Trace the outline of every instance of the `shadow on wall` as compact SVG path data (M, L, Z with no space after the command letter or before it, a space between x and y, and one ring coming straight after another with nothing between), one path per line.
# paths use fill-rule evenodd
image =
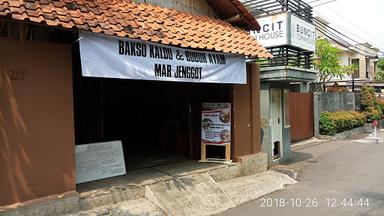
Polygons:
M36 61L32 56L37 47L33 44L26 44L21 47L17 42L10 40L0 42L8 45L1 54L0 58L10 65L0 65L0 209L17 207L22 202L47 196L75 190L74 153L74 143L70 142L73 136L72 119L69 115L64 115L63 110L67 110L74 106L67 102L72 100L71 88L63 88L64 83L70 83L71 79L68 73L63 80L63 70L52 71L52 65L56 65L61 59L54 55L52 63L47 59L49 52L41 52L41 62ZM20 79L14 76L14 71L7 67L24 65L33 76L27 76Z
M73 101L71 63L71 45L32 41L26 41L22 44L16 39L0 37L0 57L1 61L0 70L0 209L15 207L23 202L52 195L56 196L66 192L75 192L75 163L73 121Z

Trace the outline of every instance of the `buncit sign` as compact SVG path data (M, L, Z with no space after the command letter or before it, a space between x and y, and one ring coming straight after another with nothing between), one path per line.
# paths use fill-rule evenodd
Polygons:
M268 48L271 47L279 46L288 44L288 34L287 30L288 22L288 13L282 13L276 15L260 18L257 19L258 23L259 23L261 28L259 32L255 31L251 31L250 33L259 43Z
M379 122L377 121L379 120L374 120L372 123L373 128L374 127L377 127Z
M316 47L315 45L316 37L316 33L315 27L313 24L309 23L306 21L295 16L295 15L291 14L290 17L290 33L291 33L289 37L290 43L290 45L310 51L315 51Z
M289 45L305 50L311 51L315 51L315 47L316 33L314 25L288 12L278 14L266 17L259 18L256 20L260 23L261 28L259 32L255 31L251 31L250 34L262 45L267 48L281 46L285 45Z

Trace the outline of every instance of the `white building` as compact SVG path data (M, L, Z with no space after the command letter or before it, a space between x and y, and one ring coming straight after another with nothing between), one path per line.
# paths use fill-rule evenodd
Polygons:
M317 30L317 38L324 38L328 40L332 45L340 50L339 59L341 65L346 66L354 64L358 65L358 69L354 73L349 75L345 75L341 78L339 77L335 77L330 80L332 82L327 85L333 85L336 81L340 86L345 86L352 87L352 79L356 82L357 87L364 83L373 81L377 71L377 67L376 65L378 58L378 53L379 49L375 48L369 43L351 44L344 40L340 38L333 37L332 33L324 33L324 29L326 30L330 28L325 26L330 24L322 18L316 17L324 25L321 27L322 31Z

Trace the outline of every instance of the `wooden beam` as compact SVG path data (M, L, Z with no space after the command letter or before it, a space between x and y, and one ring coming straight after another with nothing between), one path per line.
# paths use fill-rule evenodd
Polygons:
M240 21L243 20L244 16L242 14L239 14L235 15L224 20L230 23L235 23Z

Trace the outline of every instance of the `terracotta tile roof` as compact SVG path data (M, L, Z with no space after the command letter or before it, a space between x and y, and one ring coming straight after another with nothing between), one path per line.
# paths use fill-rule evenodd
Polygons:
M177 46L211 50L228 53L236 53L254 57L267 58L272 55L244 30L233 26L227 22L217 19L213 19L206 16L199 16L174 10L154 6L147 4L138 4L129 2L125 0L1 0L0 5L0 17L3 16L13 19L45 24L49 26L57 26L71 29L72 28L106 34L139 39Z

